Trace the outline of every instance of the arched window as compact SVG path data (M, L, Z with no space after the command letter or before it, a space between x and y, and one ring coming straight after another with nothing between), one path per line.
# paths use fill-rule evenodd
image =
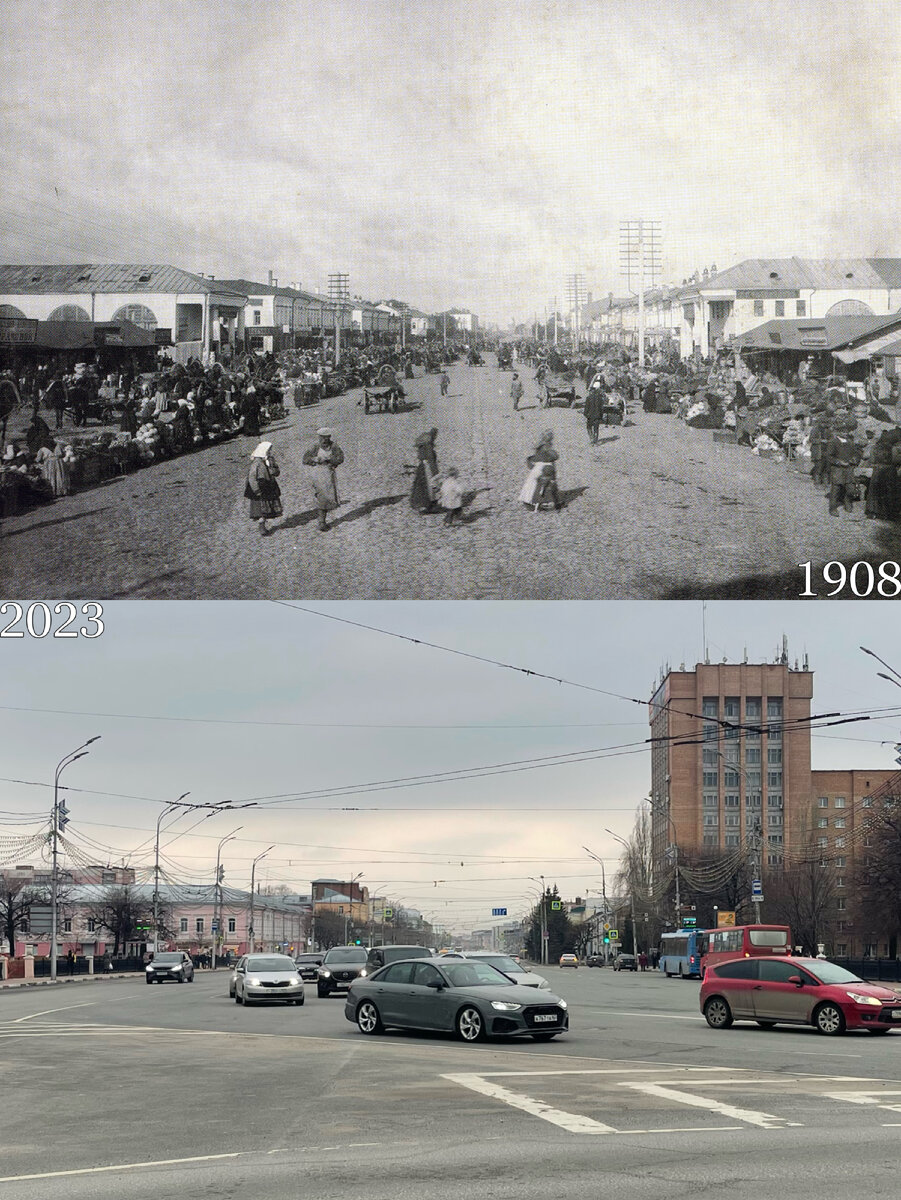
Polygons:
M850 315L873 315L873 311L868 305L861 301L850 299L836 303L827 311L826 316Z
M0 318L25 318L25 314L18 308L12 305L4 304L0 304Z
M121 306L113 315L113 321L122 320L127 320L149 332L155 331L158 326L158 321L153 311L144 305L135 303Z
M90 322L91 318L87 311L77 305L71 304L57 307L46 319L50 322Z

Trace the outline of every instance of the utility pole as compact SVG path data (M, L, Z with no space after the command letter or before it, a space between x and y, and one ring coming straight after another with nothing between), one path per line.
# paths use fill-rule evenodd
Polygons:
M221 855L222 847L228 842L234 839L235 835L244 827L238 827L228 835L221 839L218 844L215 876L216 898L216 927L213 933L211 968L215 970L217 966L217 951L221 946L223 940L222 931L223 907Z
M345 273L331 273L328 277L329 298L333 305L335 316L335 367L339 364L341 352L340 329L340 318L343 307L349 296L349 275Z
M87 747L99 739L101 735L96 735L61 759L55 768L54 781L54 794L51 821L51 942L50 950L51 966L51 980L57 980L58 936L59 856L59 837L68 823L68 810L64 802L59 800L59 778L64 769L78 759L87 755ZM15 947L10 945L10 954L15 955Z
M541 961L544 966L548 961L548 937L547 914L545 878L542 874L540 877L542 891L541 912L541 935L542 939L541 956Z
M255 936L254 923L255 879L255 872L257 863L267 856L270 851L274 848L274 844L265 850L253 860L252 865L250 895L250 908L248 934L248 953L253 953L255 949L254 934Z
M653 286L661 270L660 221L639 219L620 222L620 255L621 273L626 276L630 292L632 276L638 276L638 366L643 368L645 364L645 285Z
M574 350L577 355L580 347L580 308L584 294L584 276L580 273L574 273L567 276L567 297L573 311L573 330Z
M627 852L627 863L629 867L629 878L630 904L632 931L632 949L633 955L637 955L636 940L634 893L635 889L634 884L632 857L631 848L626 840L605 827L605 831L625 848Z
M556 295L554 298L554 346L556 347L558 343L558 301Z
M153 901L153 921L154 953L158 949L159 935L159 914L160 838L161 824L163 819L181 805L181 803L191 792L182 794L176 801L170 803L161 811L156 823L155 846L154 884Z

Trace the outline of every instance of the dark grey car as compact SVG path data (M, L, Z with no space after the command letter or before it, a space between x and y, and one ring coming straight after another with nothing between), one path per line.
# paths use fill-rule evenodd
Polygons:
M368 978L356 980L350 988L345 1007L345 1018L355 1022L363 1033L374 1035L389 1027L455 1032L463 1041L474 1042L489 1036L498 1037L531 1036L534 1040L547 1041L568 1030L567 1002L552 994L516 984L496 968L477 960L456 960L434 957L393 963Z
M177 983L194 982L194 968L192 960L186 952L176 951L174 952L157 952L146 966L145 971L146 984L159 983L166 981L172 981Z

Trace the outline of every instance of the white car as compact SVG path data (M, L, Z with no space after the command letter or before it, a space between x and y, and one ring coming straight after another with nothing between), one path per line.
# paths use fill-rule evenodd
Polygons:
M541 975L527 970L520 964L514 956L498 952L484 951L473 951L471 952L453 952L443 957L452 958L477 959L488 963L506 975L515 983L521 986L528 986L550 991L550 983Z
M560 956L559 962L559 966L565 968L567 967L578 968L579 964L578 958L575 954L569 953L565 953Z
M235 1002L240 1005L277 1002L299 1005L304 1005L304 985L296 964L288 955L259 953L247 955L240 959L235 968L234 993Z

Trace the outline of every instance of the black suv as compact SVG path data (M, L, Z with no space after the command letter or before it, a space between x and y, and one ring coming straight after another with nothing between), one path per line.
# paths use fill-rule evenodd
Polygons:
M418 945L386 945L369 948L367 965L369 975L374 971L395 961L429 957L433 956L433 951L429 948Z
M304 982L316 982L318 978L318 969L321 965L326 952L311 952L307 953L295 954L294 959L299 973Z
M334 993L346 992L350 986L358 977L370 974L373 968L369 968L367 950L364 946L334 946L325 953L322 963L317 969L317 993L320 998L325 998Z

